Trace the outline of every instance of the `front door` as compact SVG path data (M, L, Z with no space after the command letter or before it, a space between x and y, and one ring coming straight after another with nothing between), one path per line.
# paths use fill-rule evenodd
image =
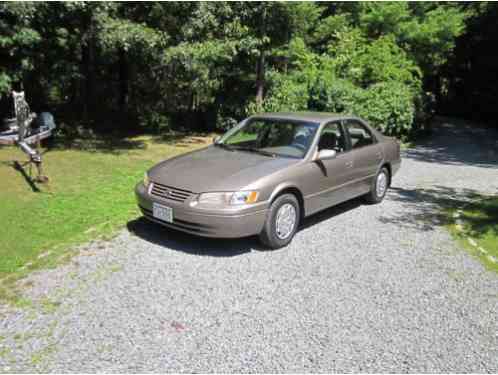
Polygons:
M307 168L307 180L304 184L310 186L307 190L311 193L306 197L306 214L308 215L341 202L348 199L350 195L348 189L348 185L352 178L354 162L352 153L348 151L348 144L340 122L336 121L325 125L320 135L317 151L328 149L336 151L336 157L331 159L312 161Z

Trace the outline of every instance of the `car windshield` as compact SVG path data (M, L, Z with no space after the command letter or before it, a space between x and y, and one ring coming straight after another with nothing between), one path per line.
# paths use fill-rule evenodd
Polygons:
M254 118L250 120L243 125L235 128L226 133L216 145L232 149L258 153L269 156L279 156L297 158L302 158L306 155L318 127L317 123L283 119Z

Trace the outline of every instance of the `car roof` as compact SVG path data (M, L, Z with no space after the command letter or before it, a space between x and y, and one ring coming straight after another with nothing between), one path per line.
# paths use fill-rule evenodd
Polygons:
M350 116L342 114L326 112L278 112L274 113L260 113L255 115L254 117L265 118L283 119L304 121L311 122L321 123L336 120L348 118L352 118L355 116Z

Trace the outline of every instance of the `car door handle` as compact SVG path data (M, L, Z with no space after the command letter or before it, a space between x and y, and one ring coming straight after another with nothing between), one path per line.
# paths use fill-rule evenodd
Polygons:
M380 160L381 158L382 160L382 156L383 157L381 152L377 152L376 154L376 158Z
M353 161L347 161L345 164L346 167L348 168L352 168L353 166Z

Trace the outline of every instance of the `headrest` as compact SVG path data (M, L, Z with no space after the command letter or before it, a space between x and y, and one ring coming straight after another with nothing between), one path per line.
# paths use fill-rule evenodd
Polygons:
M322 134L318 145L319 149L328 149L332 150L336 148L337 146L337 137L335 133L326 133Z

